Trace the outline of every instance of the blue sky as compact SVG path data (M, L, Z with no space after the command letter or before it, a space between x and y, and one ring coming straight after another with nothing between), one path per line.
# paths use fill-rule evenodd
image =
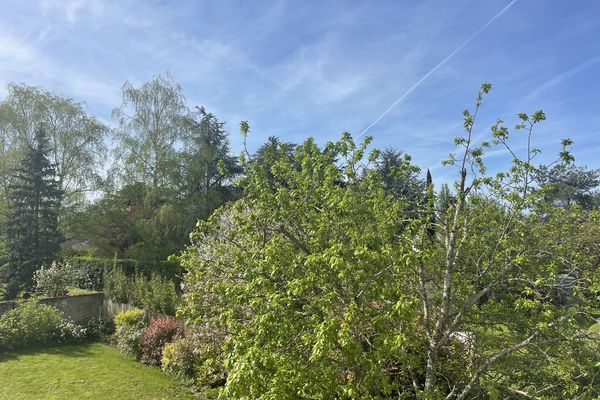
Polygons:
M440 168L438 162L452 150L452 138L461 132L461 110L471 105L479 84L487 80L495 86L484 105L476 134L482 134L499 117L512 127L516 122L515 113L543 108L549 119L537 132L535 144L542 148L547 161L558 151L558 141L565 136L575 140L574 153L579 164L600 168L600 2L593 0L567 1L554 0L368 1L107 1L61 0L31 1L3 0L0 16L0 85L19 81L40 86L86 103L87 110L113 126L111 110L120 104L120 86L127 80L137 85L167 70L183 86L189 105L203 105L228 124L233 150L240 151L239 120L249 120L251 128L250 146L252 150L272 134L297 143L311 135L321 142L338 138L345 129L357 136L423 77L428 76L370 129L376 147L394 146L409 153L420 166L432 169L439 179L446 180L449 172ZM507 155L498 151L488 161L497 167ZM460 48L446 63L438 64Z

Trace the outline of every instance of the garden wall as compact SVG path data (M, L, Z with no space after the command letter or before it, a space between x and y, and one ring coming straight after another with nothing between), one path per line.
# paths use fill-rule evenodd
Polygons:
M82 321L91 318L97 318L101 316L101 314L104 297L103 293L90 294L40 299L40 303L46 304L54 307L60 310L69 318L76 322ZM0 315L16 307L17 303L14 301L8 301L0 303Z
M51 305L62 311L66 316L76 322L83 321L92 318L98 318L113 319L118 313L128 310L137 309L137 307L128 304L115 302L108 298L102 293L89 294L41 299L40 303ZM13 301L0 302L0 316L17 306L17 302ZM162 317L166 317L166 315L154 313L146 312L148 321ZM180 327L185 329L183 319L178 318L177 322Z
M139 308L125 303L119 303L112 300L108 298L104 298L101 308L101 316L106 319L112 319L118 314L123 311L131 310Z

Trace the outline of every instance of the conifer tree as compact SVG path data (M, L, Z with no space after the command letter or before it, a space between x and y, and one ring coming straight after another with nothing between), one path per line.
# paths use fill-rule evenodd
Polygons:
M51 263L56 257L64 237L58 228L58 213L63 195L59 182L56 176L56 166L49 161L49 144L47 136L43 129L37 128L34 138L19 166L13 170L10 179L8 196L9 200L9 225L7 230L9 257L9 266L6 274L7 288L6 296L10 298L17 295L19 291L28 289L31 284L34 271L43 265Z

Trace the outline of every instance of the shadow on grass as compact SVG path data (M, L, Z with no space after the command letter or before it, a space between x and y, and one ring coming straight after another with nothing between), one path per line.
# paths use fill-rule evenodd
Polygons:
M68 344L44 346L32 347L15 350L5 351L0 350L0 362L17 359L22 356L43 354L50 355L60 355L66 357L88 357L92 355L92 353L88 347L97 342L85 342L77 344Z

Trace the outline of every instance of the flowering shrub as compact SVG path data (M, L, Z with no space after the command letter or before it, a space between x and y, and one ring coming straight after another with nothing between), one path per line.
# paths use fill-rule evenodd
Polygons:
M59 324L56 331L54 333L53 342L61 344L66 343L78 343L84 341L88 336L88 332L86 328L79 325L72 321L63 319Z
M42 345L54 342L62 326L63 314L56 308L32 300L20 304L15 308L0 316L0 348L13 349L25 347Z
M183 330L178 326L175 318L169 317L166 318L158 318L152 321L150 325L143 330L140 342L141 361L146 364L153 365L160 365L164 345L183 335Z
M124 326L117 327L114 336L113 336L117 347L120 351L133 357L139 359L141 355L140 348L140 341L142 333L141 327L124 325Z
M51 297L64 296L68 293L68 287L74 285L77 277L77 272L67 263L57 263L55 260L50 267L42 267L34 273L34 280L36 287L36 291L42 295Z

